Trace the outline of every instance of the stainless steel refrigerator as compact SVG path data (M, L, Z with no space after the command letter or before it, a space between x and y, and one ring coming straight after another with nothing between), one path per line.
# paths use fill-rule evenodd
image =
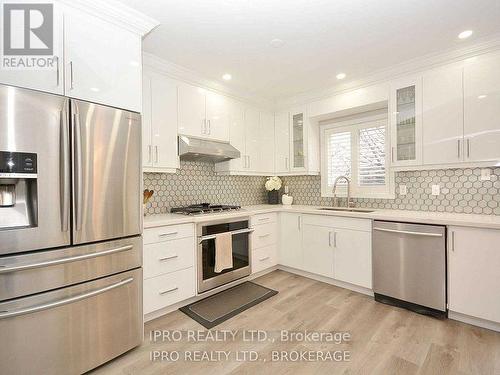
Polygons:
M143 336L142 292L141 127L139 114L55 95L0 85L0 374L78 374L93 368L140 344Z

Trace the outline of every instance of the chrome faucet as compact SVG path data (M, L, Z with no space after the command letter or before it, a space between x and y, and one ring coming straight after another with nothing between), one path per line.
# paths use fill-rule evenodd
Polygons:
M336 207L338 206L337 189L338 181L344 179L347 183L347 200L346 207L349 208L353 205L352 204L350 196L350 180L347 176L341 175L335 179L333 189L333 206Z

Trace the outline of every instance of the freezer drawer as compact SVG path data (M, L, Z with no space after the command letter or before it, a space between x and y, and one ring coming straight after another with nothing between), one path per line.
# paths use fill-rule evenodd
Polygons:
M105 278L50 292L0 303L0 341L2 345L0 352L1 373L5 375L51 374L81 374L141 344L143 337L142 287L142 269L137 269Z
M373 287L375 294L394 298L398 300L441 311L446 311L446 248L445 227L441 226L375 221L373 225L372 245L373 249L372 259L373 267Z
M114 241L103 242L95 244L44 251L0 258L0 301L55 289L118 273L131 269L140 267L142 263L142 240L141 236L137 236Z

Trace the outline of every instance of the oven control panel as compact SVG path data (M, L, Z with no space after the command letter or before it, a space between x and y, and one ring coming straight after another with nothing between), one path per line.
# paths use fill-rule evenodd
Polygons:
M37 172L37 153L14 152L10 152L0 151L0 177L29 178L36 178Z

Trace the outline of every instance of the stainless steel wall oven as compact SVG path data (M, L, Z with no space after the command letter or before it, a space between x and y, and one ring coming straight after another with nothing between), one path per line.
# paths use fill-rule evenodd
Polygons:
M205 223L198 224L197 229L198 244L197 253L198 293L201 293L244 277L250 275L251 271L250 256L250 233L254 230L249 227L249 218L245 217L232 220L213 221ZM219 273L215 273L215 242L216 234L230 232L232 235L232 246L233 268L226 269Z

